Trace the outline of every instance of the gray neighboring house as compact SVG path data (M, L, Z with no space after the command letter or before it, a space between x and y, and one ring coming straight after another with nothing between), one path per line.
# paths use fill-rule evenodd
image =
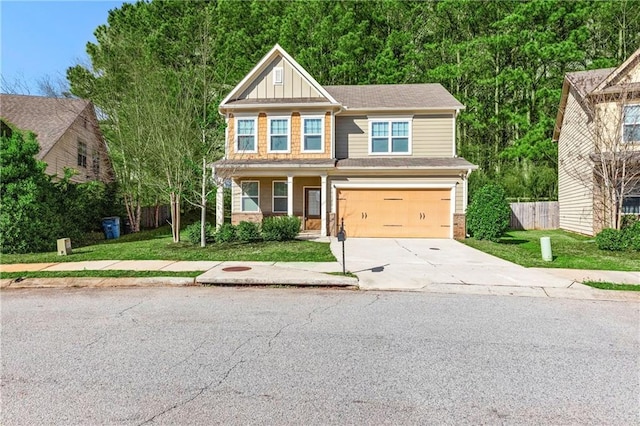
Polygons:
M74 169L78 172L71 180L78 183L94 180L109 182L113 180L113 171L107 152L106 145L98 124L94 106L90 101L81 99L58 98L24 95L0 94L0 117L6 130L7 126L35 133L40 146L40 151L36 158L47 163L46 173L60 178L64 176L64 167Z
M232 222L249 221L259 222L266 216L288 215L301 217L304 231L334 236L342 221L350 237L399 237L464 238L468 176L477 166L458 156L456 150L456 116L465 107L439 84L364 85L354 86L322 86L280 46L276 44L220 104L219 111L226 119L225 157L212 165L217 178L230 180L232 189ZM217 199L218 225L222 223L222 188Z

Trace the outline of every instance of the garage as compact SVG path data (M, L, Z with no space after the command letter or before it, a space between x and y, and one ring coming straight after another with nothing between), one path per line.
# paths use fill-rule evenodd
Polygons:
M451 238L452 214L452 188L438 188L394 189L382 188L377 189L369 188L342 188L337 190L337 197L338 225L343 218L348 237L431 238Z

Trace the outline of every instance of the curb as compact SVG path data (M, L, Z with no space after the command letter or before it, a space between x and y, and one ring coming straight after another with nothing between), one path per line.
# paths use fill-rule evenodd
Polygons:
M124 278L92 278L85 277L81 278L28 278L17 281L14 279L6 279L0 280L0 288L5 289L46 288L97 288L120 287L159 287L176 286L180 287L197 285L194 278L182 277L152 277Z

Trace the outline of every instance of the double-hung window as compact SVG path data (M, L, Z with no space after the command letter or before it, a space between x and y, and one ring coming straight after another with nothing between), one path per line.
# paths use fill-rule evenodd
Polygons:
M273 181L273 202L272 209L274 213L287 213L288 209L288 189L286 181Z
M257 127L255 118L237 118L236 122L237 134L237 141L236 152L257 152L257 138L256 131Z
M407 119L398 119L388 120L377 119L369 121L370 127L370 144L369 148L370 154L411 154L411 121Z
M640 215L640 180L631 191L623 197L622 212L623 214L627 214Z
M279 152L286 153L290 152L289 145L289 117L275 117L273 118L269 118L268 128L269 132L268 152L272 152L276 153Z
M77 147L77 164L78 166L86 168L87 166L87 146L85 142L81 140L78 140Z
M309 117L302 117L302 141L301 139L302 152L324 152L324 120L322 116L311 116Z
M635 105L626 105L624 108L623 142L640 142L640 104Z
M259 212L259 181L241 181L241 212Z

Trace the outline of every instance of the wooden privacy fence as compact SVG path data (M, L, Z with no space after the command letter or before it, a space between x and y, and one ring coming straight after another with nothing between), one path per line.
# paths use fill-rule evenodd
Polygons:
M141 218L140 223L141 229L146 229L155 228L167 224L170 217L170 205L161 205L159 206L150 206L141 208Z
M526 230L535 229L540 230L559 229L559 205L557 201L544 201L542 202L524 202L510 203L511 209L510 229L515 230Z

